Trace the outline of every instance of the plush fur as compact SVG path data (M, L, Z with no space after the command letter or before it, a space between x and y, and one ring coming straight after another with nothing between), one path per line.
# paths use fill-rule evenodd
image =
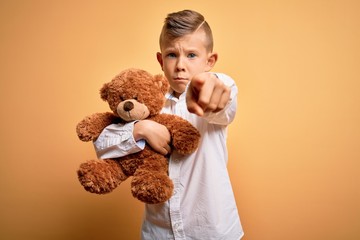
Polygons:
M169 90L169 85L166 79L161 75L153 75L143 70L137 69L128 69L123 71L108 83L104 84L100 91L101 97L104 101L107 101L112 112L102 113L96 113L86 117L78 124L76 129L79 139L83 141L92 141L96 140L104 128L110 124L127 122L137 120L150 119L166 126L170 133L172 141L171 140L172 151L176 151L181 154L189 154L193 152L197 149L200 139L200 135L196 128L192 126L189 122L175 115L163 114L159 114L165 102L165 93ZM78 170L78 177L80 182L85 189L90 192L100 194L108 193L112 191L130 176L133 176L131 183L131 191L134 197L145 203L155 204L164 202L170 198L173 192L173 184L168 175L168 159L164 156L154 151L150 146L146 145L145 149L139 152L124 157L113 159L104 159L90 160L81 164Z

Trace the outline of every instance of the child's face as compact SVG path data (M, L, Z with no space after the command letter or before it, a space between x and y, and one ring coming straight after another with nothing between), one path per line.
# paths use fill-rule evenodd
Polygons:
M161 44L161 53L157 53L157 58L168 81L171 87L174 91L177 98L180 94L184 92L187 84L195 75L204 72L210 71L214 65L217 59L217 54L207 51L206 36L204 32L200 30L195 32L173 40L163 40Z

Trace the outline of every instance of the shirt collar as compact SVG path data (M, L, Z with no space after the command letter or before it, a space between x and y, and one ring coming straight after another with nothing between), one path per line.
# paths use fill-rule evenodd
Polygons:
M177 102L180 100L185 99L186 95L185 93L187 92L185 91L178 97L180 98L176 98L173 94L174 92L175 91L171 90L165 94L165 98L168 100L171 100Z

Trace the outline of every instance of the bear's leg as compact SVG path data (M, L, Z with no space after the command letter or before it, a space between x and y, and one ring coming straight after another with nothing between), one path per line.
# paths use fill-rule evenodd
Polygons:
M103 194L108 193L115 189L120 183L124 181L127 177L123 172L119 164L116 160L109 159L105 160L91 160L81 164L77 172L79 180L82 185L85 189L87 191L98 194Z
M169 177L167 172L168 166L167 159L163 156L157 153L156 157L152 157L144 160L144 164L137 169L131 182L131 189L133 196L143 202L151 204L155 204L164 202L168 200L172 195L174 186L173 187L173 183Z

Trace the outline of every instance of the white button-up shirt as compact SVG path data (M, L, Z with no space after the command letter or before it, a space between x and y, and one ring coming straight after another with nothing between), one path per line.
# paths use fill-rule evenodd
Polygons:
M184 240L238 240L242 237L243 233L232 188L227 169L228 156L226 147L227 127L235 117L236 107L237 88L234 81L228 76L224 74L216 74L224 83L231 88L231 99L226 108L220 112L208 114L202 117L189 113L186 106L186 93L182 94L178 99L167 93L167 100L162 112L178 115L192 123L200 131L201 139L197 151L189 155L182 156L173 151L169 160L169 175L174 184L174 191L172 196L167 202L160 204L146 204L144 218L141 235L143 240L161 240L165 239ZM143 146L144 142L136 143L132 137L133 123L126 126L112 124L106 128L94 144L100 158L120 157L132 152L139 151Z

